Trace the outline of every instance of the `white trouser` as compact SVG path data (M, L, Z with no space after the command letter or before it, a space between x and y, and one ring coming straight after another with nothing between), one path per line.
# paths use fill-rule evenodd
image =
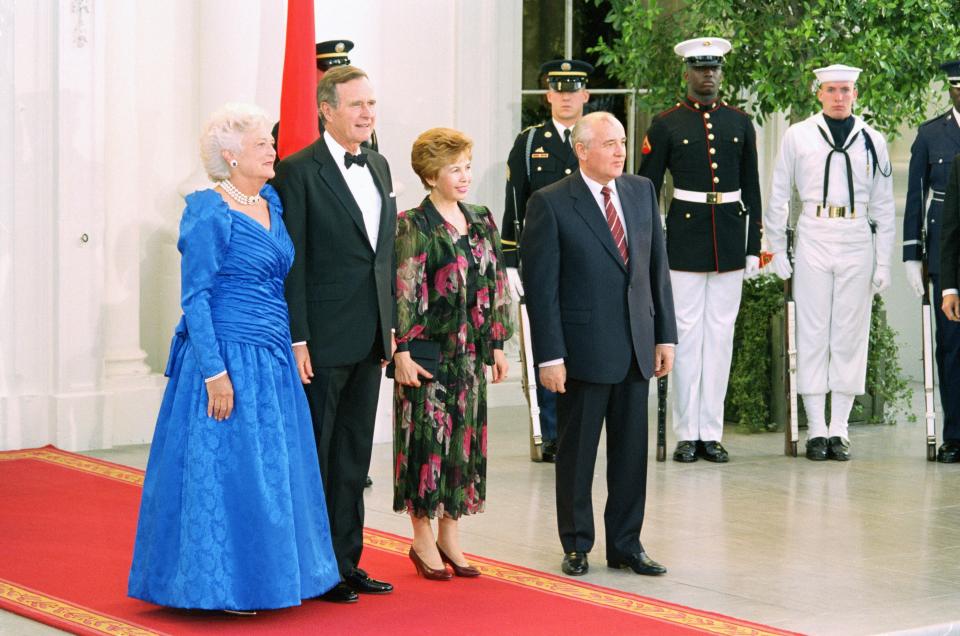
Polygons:
M794 297L796 302L798 389L799 394L825 394L832 391L856 395L864 393L872 297L873 247L867 219L821 219L804 215L800 217L794 274Z
M678 334L674 365L671 375L672 413L672 427L677 441L691 440L720 441L723 433L723 410L732 353L735 321L738 313L742 288L743 270L720 273L702 273L671 270L671 280Z
M803 394L803 403L807 417L807 441L816 437L840 437L849 441L848 428L848 419L855 399L855 395L833 391L831 395L831 420L828 428L825 419L825 410L826 396L822 394Z

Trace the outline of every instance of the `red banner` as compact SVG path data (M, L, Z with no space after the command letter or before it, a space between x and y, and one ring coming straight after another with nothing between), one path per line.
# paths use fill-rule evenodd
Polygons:
M282 82L279 136L277 142L278 154L281 159L306 147L318 138L316 91L316 60L314 30L314 0L288 0L285 52Z

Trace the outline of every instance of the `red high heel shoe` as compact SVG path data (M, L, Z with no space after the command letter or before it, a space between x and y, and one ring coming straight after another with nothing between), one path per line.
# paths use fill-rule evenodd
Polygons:
M455 575L459 577L477 577L481 574L478 569L470 565L464 566L458 566L440 547L437 543L437 548L443 562L449 564L452 568Z
M445 566L441 569L433 569L424 562L417 553L411 545L408 554L418 573L426 579L430 580L447 581L451 580L452 576Z

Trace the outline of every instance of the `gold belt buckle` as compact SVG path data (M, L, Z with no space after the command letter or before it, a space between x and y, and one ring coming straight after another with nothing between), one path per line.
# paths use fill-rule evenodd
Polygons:
M722 204L722 193L718 192L706 192L706 204Z
M846 206L829 206L825 207L818 204L817 209L817 216L826 216L829 218L842 218L846 217Z

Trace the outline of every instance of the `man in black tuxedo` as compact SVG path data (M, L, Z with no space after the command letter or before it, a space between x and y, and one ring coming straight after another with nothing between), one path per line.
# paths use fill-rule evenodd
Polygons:
M528 203L521 252L534 355L545 387L558 393L559 446L556 458L556 492L559 533L564 552L562 572L576 576L588 572L587 554L594 544L591 486L601 428L607 420L607 502L604 514L607 564L614 568L628 567L640 574L663 574L666 569L648 557L639 540L644 513L648 435L647 418L648 381L651 376L661 377L670 372L677 335L667 255L653 182L643 177L622 174L626 155L624 126L610 113L597 112L584 116L573 128L572 139L579 162L579 171L534 193Z
M396 206L388 163L379 153L360 145L369 138L375 123L376 102L370 81L362 70L348 65L331 68L318 84L317 99L326 131L315 143L279 162L274 183L284 205L284 221L295 247L295 259L285 284L295 356L310 405L331 526L333 546L344 581L323 598L338 602L355 602L359 593L388 593L393 586L373 579L357 567L363 546L364 482L369 466L382 365L392 357L394 347Z

